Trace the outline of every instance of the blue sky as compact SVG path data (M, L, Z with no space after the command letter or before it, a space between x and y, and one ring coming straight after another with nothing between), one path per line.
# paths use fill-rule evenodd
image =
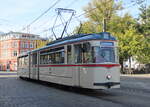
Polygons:
M53 4L57 1L55 0L3 0L2 2L1 0L0 13L0 31L2 31L6 32L10 30L14 30L17 31L20 27L20 29L27 25L31 22L47 9ZM75 0L77 1L71 0L62 0L53 8L45 15L38 21L32 26L37 26L35 25L43 22L43 23L47 21L47 22L51 22L54 18L53 16L55 15L55 8L57 8L62 7L62 8L66 7L74 9L77 11L77 15L79 13L81 13L82 9L83 6L87 4L89 0Z
M3 0L2 2L1 0L0 13L0 31L6 32L13 31L21 31L21 29L30 23L36 18L53 4L57 1L55 0ZM91 0L61 0L60 2L39 20L31 26L31 33L35 33L43 35L41 32L45 29L46 29L52 26L55 18L55 8L71 8L75 10L77 15L83 13L83 7L87 5ZM133 17L137 17L138 15L138 5L132 6L131 0L124 0L123 5L129 8L122 10L124 11L119 12L120 15L122 15L127 12L131 14ZM150 4L150 0L147 0L147 3ZM81 17L81 20L84 20L84 17Z

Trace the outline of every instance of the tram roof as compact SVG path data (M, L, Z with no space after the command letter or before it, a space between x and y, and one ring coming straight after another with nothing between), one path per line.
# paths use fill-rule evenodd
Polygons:
M61 39L56 40L49 43L44 47L37 49L36 49L31 52L36 52L36 51L44 49L49 47L53 47L65 44L68 44L82 41L93 40L114 40L114 41L117 39L108 32L102 32L100 33L86 34L77 34L72 36L66 37L65 37Z

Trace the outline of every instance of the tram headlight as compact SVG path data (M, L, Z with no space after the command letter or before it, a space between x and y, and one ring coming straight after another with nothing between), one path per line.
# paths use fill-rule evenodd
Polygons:
M113 77L111 75L107 75L106 79L107 78L109 80Z

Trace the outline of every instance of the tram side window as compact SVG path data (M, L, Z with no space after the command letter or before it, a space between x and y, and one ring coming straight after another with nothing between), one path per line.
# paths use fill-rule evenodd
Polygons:
M64 63L64 52L59 52L55 53L55 59L56 63Z
M67 47L67 62L68 64L72 62L71 53L71 45L70 45L68 46Z
M21 67L29 65L28 64L28 56L23 57L19 58L19 66Z
M82 48L82 44L79 44L74 46L75 48L75 63L82 63L82 52L83 52Z
M51 59L51 64L55 64L56 63L55 58L55 53L51 53L53 54L50 54L51 58L50 61Z
M64 63L64 47L60 47L60 48L51 49L47 52L46 50L44 54L44 51L40 56L40 64L57 64Z
M40 62L41 60L40 64L47 64L48 62L48 55L41 55L40 58Z
M40 64L43 64L43 55L40 55Z
M18 61L18 66L21 67L22 65L22 60L21 59L23 58L19 58Z
M27 67L28 63L28 57L24 57L24 65L26 65Z
M32 57L32 64L35 65L37 64L37 54L33 54Z
M89 42L85 43L83 43L83 63L92 63L92 50L91 46Z

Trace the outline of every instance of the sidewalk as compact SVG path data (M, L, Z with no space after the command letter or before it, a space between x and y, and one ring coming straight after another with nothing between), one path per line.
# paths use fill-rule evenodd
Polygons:
M8 72L4 71L0 71L0 78L15 77L18 77L17 72L11 72L13 71Z
M0 73L18 73L15 71L8 71L10 72L4 71L0 71Z
M121 74L121 76L133 77L144 78L142 77L146 78L150 78L150 74Z

